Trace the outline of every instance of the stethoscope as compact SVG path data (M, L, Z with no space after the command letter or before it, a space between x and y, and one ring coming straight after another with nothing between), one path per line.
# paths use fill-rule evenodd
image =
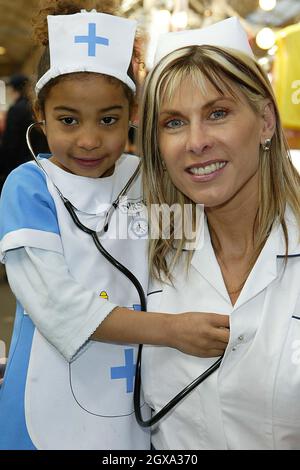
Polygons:
M146 311L146 297L142 286L134 274L130 271L110 254L103 246L99 240L99 236L108 231L109 223L114 211L118 208L120 200L125 195L137 178L141 169L141 162L124 187L113 202L107 212L103 228L99 233L87 227L80 221L75 212L75 209L71 202L65 197L51 179L35 154L30 141L30 135L33 128L37 125L44 125L45 121L32 123L28 128L26 134L26 139L28 147L36 163L46 175L53 185L76 226L81 230L91 236L96 247L101 254L117 269L127 277L137 290L139 297L142 311ZM158 412L149 419L144 421L141 412L141 405L140 401L141 389L141 368L142 350L143 346L141 343L138 348L134 390L134 409L136 420L141 427L149 427L155 424L160 420L193 390L216 370L218 369L223 358L223 355L198 377L183 389Z

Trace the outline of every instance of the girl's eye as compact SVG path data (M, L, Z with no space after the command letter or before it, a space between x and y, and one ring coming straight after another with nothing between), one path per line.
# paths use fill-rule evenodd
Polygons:
M78 121L74 118L70 117L66 117L59 120L64 123L66 125L70 126L78 123Z
M165 127L169 129L176 129L182 127L183 123L183 121L179 119L171 119L165 123Z
M111 125L117 122L117 118L111 117L112 116L107 116L101 119L101 124L103 124L107 126Z
M226 110L222 109L217 109L210 114L210 118L213 120L218 120L223 118L227 116L228 112Z

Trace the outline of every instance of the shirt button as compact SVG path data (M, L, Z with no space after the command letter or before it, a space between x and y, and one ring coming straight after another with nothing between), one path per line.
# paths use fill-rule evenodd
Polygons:
M236 347L234 347L233 346L232 351L235 351L236 349Z
M239 341L243 341L244 339L244 335L239 335L238 339Z

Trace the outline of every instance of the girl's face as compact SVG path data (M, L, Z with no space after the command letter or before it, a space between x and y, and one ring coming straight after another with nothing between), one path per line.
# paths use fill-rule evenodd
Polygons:
M205 96L186 78L168 103L163 101L159 114L159 144L160 154L165 162L167 170L174 185L192 200L208 207L215 207L227 204L238 204L250 195L256 193L258 188L259 146L268 136L268 126L263 115L256 115L241 93L236 89L239 99L233 99L231 95L226 96L220 95L207 80Z
M45 132L50 150L52 154L51 161L64 170L77 175L95 178L112 175L114 169L114 165L123 152L127 141L129 121L129 103L121 84L116 83L101 75L91 73L79 78L71 76L55 85L50 90L45 103Z

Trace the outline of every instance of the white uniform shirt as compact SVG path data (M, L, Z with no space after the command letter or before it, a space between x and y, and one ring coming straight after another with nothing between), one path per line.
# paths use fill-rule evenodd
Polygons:
M230 340L221 367L193 391L154 428L152 438L155 449L300 449L300 253L299 234L290 211L286 211L289 234L289 256L287 265L284 270L285 246L281 227L274 227L234 306L231 303L211 243L207 226L205 227L204 246L194 253L189 273L185 269L185 252L174 272L175 286L154 284L149 295L148 310L175 313L190 311L213 312L230 315ZM181 390L209 367L217 359L191 357L172 349L145 345L143 353L143 385L146 401L157 412Z

